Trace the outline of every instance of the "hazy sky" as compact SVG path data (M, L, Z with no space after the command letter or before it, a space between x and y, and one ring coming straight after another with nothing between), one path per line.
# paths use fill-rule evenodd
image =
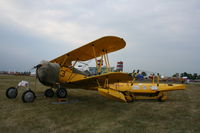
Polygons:
M0 70L16 69L20 71L24 70L28 70L33 66L37 64L42 60L50 60L98 38L105 36L112 35L121 37L125 40L127 44L125 48L109 55L111 63L115 67L117 61L124 61L124 65L125 71L132 71L132 69L139 69L154 72L159 72L165 74L169 74L177 72L196 72L200 73L200 1L198 0L0 0L0 63Z

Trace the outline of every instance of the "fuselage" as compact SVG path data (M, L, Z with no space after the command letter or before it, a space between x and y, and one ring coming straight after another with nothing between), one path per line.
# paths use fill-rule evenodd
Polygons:
M64 87L77 88L80 86L76 86L72 84L71 83L71 82L83 79L88 77L85 73L80 71L73 67L62 67L58 64L57 63L53 63L45 61L38 65L37 64L36 75L38 79L43 85L48 86L53 88L54 87L58 87L58 85L60 85Z

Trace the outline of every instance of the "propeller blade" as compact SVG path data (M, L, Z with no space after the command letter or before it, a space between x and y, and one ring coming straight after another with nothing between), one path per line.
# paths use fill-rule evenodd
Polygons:
M138 74L140 70L137 70L137 72Z

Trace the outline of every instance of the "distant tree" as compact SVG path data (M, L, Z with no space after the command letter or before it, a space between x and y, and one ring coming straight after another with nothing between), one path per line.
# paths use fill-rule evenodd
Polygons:
M192 74L188 74L188 76L186 76L190 79L193 79L193 75Z
M188 73L186 72L182 73L181 72L181 77L186 77L184 76L188 77Z
M176 73L171 76L173 77L179 77L179 73Z
M194 81L196 79L198 79L198 77L197 73L194 73L193 76Z
M147 76L146 72L142 72L141 75L146 76Z
M183 77L187 77L189 79L195 80L196 79L200 79L200 75L199 75L196 73L192 74L185 72L180 74L182 78Z

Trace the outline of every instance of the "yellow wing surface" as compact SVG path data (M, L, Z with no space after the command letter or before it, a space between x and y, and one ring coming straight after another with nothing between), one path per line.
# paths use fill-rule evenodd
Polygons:
M112 73L108 73L100 75L90 77L80 80L72 82L71 84L78 86L85 87L83 88L92 87L98 87L98 85L103 86L105 84L106 80L107 80L109 84L121 82L126 82L132 80L132 76L127 73L115 72L110 72Z
M131 92L138 93L154 93L159 91L160 92L172 91L179 90L183 90L185 89L185 85L181 84L162 84L162 83L158 85L157 84L147 83L134 83L132 87L130 89Z
M83 46L72 51L50 61L51 62L60 64L62 66L67 66L71 65L71 62L74 61L86 61L105 54L116 51L125 47L126 44L124 40L121 38L114 36L106 36L89 43Z
M172 85L168 84L161 84L161 88L160 86L159 91L164 91L162 92L167 91L171 91L180 90L184 90L185 89L185 85L183 84L170 84Z

